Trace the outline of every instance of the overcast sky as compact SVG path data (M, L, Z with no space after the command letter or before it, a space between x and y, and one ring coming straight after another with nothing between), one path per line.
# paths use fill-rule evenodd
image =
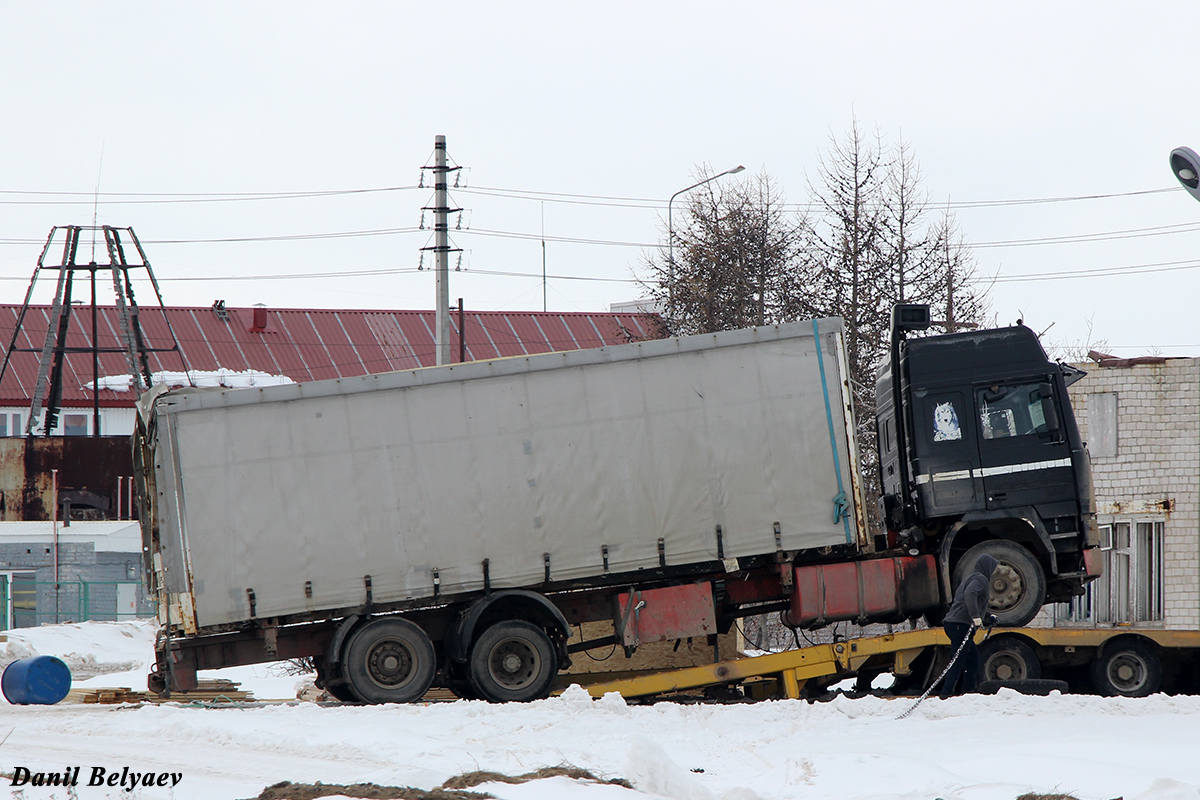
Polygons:
M543 218L550 311L596 311L638 296L639 263L662 236L667 197L691 183L699 166L770 172L791 202L803 203L821 151L857 117L863 126L911 143L932 198L954 207L1001 323L1022 317L1051 342L1105 341L1114 354L1200 355L1200 203L1179 189L1166 163L1172 147L1200 145L1195 55L1186 50L1200 24L1200 3L1041 3L602 3L589 9L571 3L4 3L4 43L0 53L0 302L20 302L51 226L92 223L134 227L158 275L167 303L376 308L432 308L433 273L415 270L432 231L417 229L433 191L416 188L437 134L444 134L468 188L453 193L466 229L452 232L466 271L453 273L450 294L476 309L541 310ZM1100 199L997 205L983 202L1096 196Z

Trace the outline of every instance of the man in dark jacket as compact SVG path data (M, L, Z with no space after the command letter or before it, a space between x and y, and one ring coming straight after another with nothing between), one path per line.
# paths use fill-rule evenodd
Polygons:
M979 651L973 640L973 633L977 628L994 624L996 618L986 611L990 593L990 579L998 564L996 559L986 553L979 556L975 563L973 571L966 576L956 590L952 603L944 619L943 627L951 643L951 653L957 653L961 645L962 651L946 675L941 691L941 697L947 697L956 693L956 685L961 677L961 693L969 693L974 691L979 664Z

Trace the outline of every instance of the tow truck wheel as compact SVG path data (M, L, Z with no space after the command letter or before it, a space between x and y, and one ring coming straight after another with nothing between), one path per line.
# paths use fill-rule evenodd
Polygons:
M955 565L953 577L956 588L973 569L979 557L986 553L1000 562L991 579L988 610L997 617L999 626L1010 627L1022 627L1035 617L1043 604L1046 590L1046 578L1042 565L1027 549L1015 543L1004 540L989 540L976 545L966 552Z
M1092 663L1092 675L1094 686L1100 694L1111 696L1144 697L1158 691L1161 685L1162 671L1160 659L1151 647L1135 639L1110 643L1102 655Z
M553 680L557 672L557 658L553 644L544 630L524 620L510 620L492 625L481 634L471 648L468 667L470 684L480 697L495 702L524 702L547 697Z
M979 680L1005 682L1036 680L1040 678L1040 664L1032 648L1022 640L1012 636L1002 636L984 642L980 647L980 668Z
M433 644L422 629L410 621L394 617L386 617L373 620L354 630L346 644L341 666L347 687L356 699L369 703L403 703L417 701L425 694L432 682L436 669L436 658Z

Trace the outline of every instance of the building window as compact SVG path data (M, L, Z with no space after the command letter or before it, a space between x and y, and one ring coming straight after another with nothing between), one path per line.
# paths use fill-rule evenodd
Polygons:
M21 427L22 417L21 413L0 413L0 437L19 437L23 435ZM10 425L10 416L11 418L11 428Z
M63 418L63 431L65 436L88 436L88 420L87 415L81 414L66 414Z
M1117 418L1118 406L1116 393L1093 393L1088 396L1087 404L1088 450L1093 457L1113 457L1117 455L1118 435Z
M1133 563L1138 573L1138 584L1135 592L1136 616L1137 621L1159 621L1163 619L1163 589L1164 579L1163 554L1164 522L1137 522L1136 527L1135 551Z
M1095 582L1085 585L1084 594L1074 597L1067 603L1056 604L1054 614L1054 620L1056 624L1060 622L1077 623L1090 623L1095 621L1095 599L1097 587Z
M1163 552L1164 522L1157 520L1143 521L1129 520L1100 526L1101 542L1104 558L1105 575L1095 582L1095 611L1097 622L1114 624L1159 621L1163 620Z

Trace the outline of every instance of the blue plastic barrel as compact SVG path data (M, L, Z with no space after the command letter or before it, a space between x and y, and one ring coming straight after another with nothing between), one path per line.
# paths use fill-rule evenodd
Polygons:
M38 656L14 661L6 667L0 680L0 690L10 703L18 705L50 705L58 703L67 696L71 683L71 677L69 669L64 662L54 656Z

